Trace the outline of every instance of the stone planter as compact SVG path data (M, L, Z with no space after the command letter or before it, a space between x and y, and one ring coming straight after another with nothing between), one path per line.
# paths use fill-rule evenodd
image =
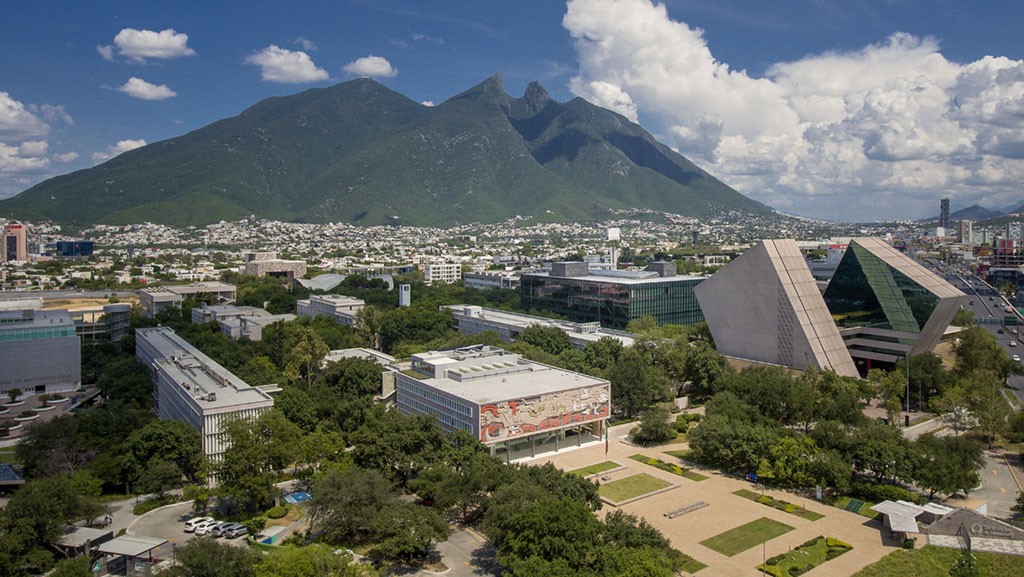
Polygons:
M10 412L9 408L1 406L0 407L0 415L8 414Z
M18 422L22 422L33 421L39 418L38 413L33 415L25 416L19 416L14 418L14 421Z
M4 407L8 407L8 408L21 406L25 404L25 401L21 400L16 400L18 401L8 402L3 404Z
M53 406L42 406L32 409L32 410L38 413L41 413L51 411L55 409L57 407Z
M69 402L69 399L65 398L60 398L58 399L51 399L46 401L46 405L55 406L65 403Z

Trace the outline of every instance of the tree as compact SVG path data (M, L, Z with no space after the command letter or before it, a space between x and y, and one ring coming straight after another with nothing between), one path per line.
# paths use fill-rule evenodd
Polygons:
M976 564L976 560L973 554L969 551L963 550L951 568L949 572L950 577L980 577L981 573Z
M191 482L196 482L206 464L199 435L195 429L183 422L170 419L155 419L129 435L125 445L131 477L136 481L158 461L173 464L177 469L179 478L182 474Z
M930 490L929 499L933 498L937 491L948 495L961 490L965 495L980 484L979 470L985 463L981 447L974 441L966 437L938 437L929 433L920 437L914 442L913 447L917 455L915 472L913 476L916 484L922 488Z
M147 493L156 493L158 498L162 498L167 490L171 489L180 485L182 480L182 473L175 463L161 460L149 462L147 467L140 475L137 481L137 488L140 492Z
M958 309L955 314L951 322L952 325L962 327L969 327L974 325L974 314L971 310L965 309Z
M335 554L331 547L321 544L314 544L301 547L283 548L271 555L262 556L254 567L254 577L369 577L378 574L373 568L353 564L351 555Z
M316 428L318 421L316 407L312 397L306 392L294 385L287 385L275 396L274 406L281 411L288 420L295 424L305 433L309 433Z
M162 572L170 577L255 577L254 565L260 558L259 553L244 547L238 547L210 539L199 537L193 537L175 549L175 557L177 565Z
M381 346L381 338L380 334L383 321L383 317L378 308L371 305L366 305L356 313L355 327L364 340L367 346L378 351Z
M18 398L23 392L20 388L15 387L8 390L7 394L8 394L11 403L16 402Z
M222 433L227 437L228 447L217 467L218 483L217 491L221 496L228 497L235 506L245 510L260 509L271 503L277 492L273 485L275 472L293 463L301 431L278 410L271 409L261 413L256 419L233 418L222 424Z
M641 414L640 425L632 431L630 435L633 440L643 445L662 443L676 438L676 431L670 420L672 416L668 408L661 405L657 405L648 409Z
M311 513L311 530L321 534L324 542L340 545L368 537L372 523L382 510L394 504L397 499L390 482L376 470L354 467L345 470L333 469L326 472L323 477L314 483L309 509Z
M858 470L873 473L879 483L913 479L915 456L907 440L897 428L884 426L870 421L856 430L854 436L853 464Z
M305 379L307 386L311 385L314 375L317 370L322 359L329 352L329 348L320 336L310 328L303 326L299 326L294 341L289 349L288 360L285 366L286 374L294 380L299 379Z
M83 555L61 560L56 563L53 569L48 575L48 577L93 577L94 574L90 571L92 562L89 556Z
M692 383L692 392L699 397L706 397L721 389L720 384L724 378L732 374L732 369L728 364L724 356L719 353L710 342L699 341L693 343L687 353L684 365L685 369L683 380Z
M656 402L668 400L670 396L666 376L650 365L634 347L624 349L617 363L609 370L609 378L612 387L613 401L616 408L630 417L648 408Z
M405 415L397 411L378 411L350 438L355 448L351 453L356 464L363 467L376 469L403 487L421 470L434 461L442 458L445 445L445 436L434 418L428 415Z
M521 332L517 340L537 347L553 355L558 355L563 352L572 348L572 345L568 335L561 329L557 327L537 324L532 324Z
M598 553L598 539L602 526L591 512L577 502L565 498L549 499L526 506L510 519L502 540L498 546L499 558L503 563L536 557L549 561L563 560L573 567L586 567L595 563Z
M408 503L396 503L383 510L370 522L374 540L378 543L377 550L386 558L410 561L414 558L427 556L434 544L447 539L449 532L448 524L435 509Z
M384 371L383 367L375 361L363 358L345 358L328 364L317 378L314 389L317 393L329 393L329 399L340 399L356 397L371 397L381 393L381 376Z
M954 373L958 376L962 377L978 370L984 370L995 371L1001 381L1005 382L1009 375L1019 371L1019 365L1011 360L1002 349L993 335L983 328L976 326L972 326L961 332L954 344L953 351L956 358Z
M1015 512L1019 515L1024 515L1024 492L1019 492L1015 504L1010 509Z
M886 410L889 423L894 424L898 422L901 409L903 405L902 401L907 384L905 373L899 370L889 372L881 369L873 369L868 372L868 380L874 388L876 396L882 400L882 405Z

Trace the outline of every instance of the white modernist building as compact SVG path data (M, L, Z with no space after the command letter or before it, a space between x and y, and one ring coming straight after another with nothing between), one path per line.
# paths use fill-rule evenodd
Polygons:
M440 310L450 310L453 316L455 327L461 334L478 334L488 331L496 332L504 341L515 341L523 331L534 325L556 328L566 333L574 347L580 349L591 343L606 337L616 340L624 346L631 346L634 342L632 335L625 331L602 328L598 322L579 323L511 312L471 305L441 305Z
M601 439L610 413L610 383L606 380L530 361L498 348L478 345L460 349L429 352L412 356L412 361L391 366L394 391L386 390L391 379L385 378L384 398L394 395L396 407L403 413L431 415L447 431L465 430L489 447L492 454L508 461Z
M158 417L166 419L174 419L187 423L200 433L204 454L212 461L218 461L228 446L222 434L222 426L227 418L255 418L263 411L273 406L273 399L269 393L278 390L275 386L252 387L228 371L175 334L170 327L155 327L136 330L136 357L149 369L155 384L154 394Z
M461 278L462 271L460 264L454 263L429 263L424 265L424 284L429 285L435 283L452 284L458 282Z
M198 324L209 322L216 322L221 332L236 340L245 337L257 342L262 339L262 332L265 327L276 322L289 321L296 319L296 314L284 314L274 315L261 308L255 307L228 305L203 305L192 309L192 322Z
M76 334L76 325L67 310L0 310L0 395L6 396L12 389L18 389L25 394L57 393L75 390L81 385L81 337Z
M214 296L221 305L235 301L236 295L236 289L234 285L220 282L201 282L187 285L170 285L146 288L136 291L145 316L151 318L161 311L169 308L180 307L183 301L187 298L203 294Z
M297 313L299 317L310 317L322 315L331 317L339 324L350 326L355 324L357 314L365 305L364 301L350 296L330 294L328 295L316 295L297 301Z
M506 271L484 271L479 273L473 272L467 272L462 277L464 287L481 290L504 289L518 289L520 282L520 275L518 272Z

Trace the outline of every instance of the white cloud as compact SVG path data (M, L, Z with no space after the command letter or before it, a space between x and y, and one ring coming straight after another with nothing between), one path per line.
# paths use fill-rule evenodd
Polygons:
M259 66L261 70L261 76L264 81L283 83L305 83L326 80L330 77L326 71L316 66L307 53L300 51L293 51L281 48L275 45L271 45L245 58L245 62Z
M142 139L130 140L122 140L118 142L104 151L93 153L92 158L93 162L97 164L111 159L125 152L139 148L146 145L146 141Z
M702 31L672 18L664 5L645 0L570 0L562 23L575 40L580 72L569 84L573 93L642 122L649 130L735 188L780 209L829 218L852 219L915 217L935 214L935 199L945 195L964 205L984 201L995 207L1011 203L1021 195L1016 184L1024 173L1024 62L990 56L966 65L951 62L941 54L938 41L902 33L856 51L815 55L771 66L761 79L716 60Z
M138 99L147 100L164 100L178 95L165 84L155 85L136 77L132 77L124 84L116 89L121 92Z
M20 180L19 175L37 173L48 166L49 160L44 156L26 154L21 148L0 142L0 182L7 181L12 179L16 181Z
M299 37L294 40L294 43L302 47L304 51L314 51L318 50L318 46L312 41L303 37Z
M6 92L0 92L0 138L17 140L46 135L50 129L49 125L22 103L14 99Z
M130 28L124 28L115 36L114 41L120 55L137 62L144 62L148 59L167 59L197 55L195 51L187 46L188 40L188 35L169 28L158 32L150 30L141 30ZM97 48L102 57L109 60L113 58L112 47L102 46Z
M111 45L100 45L96 47L97 51L105 61L114 61L114 47Z
M370 55L350 62L343 67L344 71L350 74L363 77L376 78L390 78L396 76L398 72L385 57Z
M62 124L72 124L73 120L61 106L26 104L16 100L8 93L0 91L0 197L15 194L45 176L51 160L48 156L49 144L46 138L52 130L51 123Z
M422 101L419 103L425 106L431 107L435 106L435 103L434 102L429 100L424 100L426 101Z
M79 158L79 154L73 151L66 153L53 155L53 159L59 162L65 163L69 162L73 162Z

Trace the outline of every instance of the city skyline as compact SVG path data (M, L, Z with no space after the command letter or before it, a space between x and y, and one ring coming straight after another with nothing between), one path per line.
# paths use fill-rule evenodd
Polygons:
M1024 179L1024 127L1017 112L1024 104L1024 63L1014 25L1024 6L1003 1L983 12L956 3L938 4L916 1L840 6L792 0L761 8L734 1L707 5L690 1L586 0L517 3L509 6L446 3L444 8L427 10L417 3L360 1L344 3L309 2L287 6L259 3L245 13L219 4L194 11L160 5L82 6L67 1L15 8L1 26L5 54L0 71L0 198L12 195L46 178L94 165L124 150L180 135L239 112L261 99L367 76L426 105L437 104L498 71L504 76L506 91L517 96L530 80L539 80L560 102L577 96L622 113L738 191L786 212L841 221L934 217L938 198L949 197L954 209L977 203L999 209L1020 203L1019 185Z

